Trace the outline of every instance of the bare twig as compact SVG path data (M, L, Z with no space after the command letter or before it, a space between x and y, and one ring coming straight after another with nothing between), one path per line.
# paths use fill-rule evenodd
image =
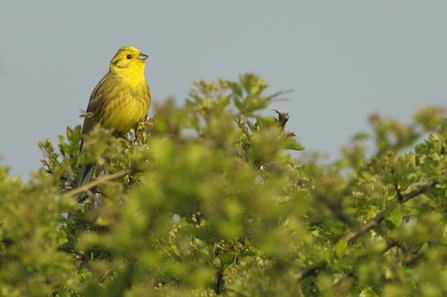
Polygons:
M278 121L280 125L280 126L284 128L286 124L289 119L289 114L274 108L268 107L270 109L278 113Z
M268 95L268 99L272 99L280 95L287 94L285 93L290 93L294 91L293 89L288 89L290 90L283 91L279 91L269 96Z

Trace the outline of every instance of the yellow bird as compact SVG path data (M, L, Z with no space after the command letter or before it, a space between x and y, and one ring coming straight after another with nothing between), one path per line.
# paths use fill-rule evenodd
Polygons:
M82 135L86 135L98 124L106 128L115 130L114 135L119 136L125 136L131 128L135 127L137 123L145 118L151 103L151 97L150 90L144 75L145 65L145 60L149 57L130 45L119 49L110 63L110 68L108 73L102 78L93 91L90 98L86 113L80 117L85 117L82 129ZM79 175L76 187L80 187L88 183L92 180L96 164L84 164ZM83 146L84 141L81 139L81 151Z

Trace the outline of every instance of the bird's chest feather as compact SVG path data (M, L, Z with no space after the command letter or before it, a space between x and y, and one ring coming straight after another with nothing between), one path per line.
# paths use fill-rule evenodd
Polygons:
M150 102L150 96L146 81L134 81L136 80L126 83L125 87L116 85L111 92L115 95L107 102L105 110L110 116L104 118L102 125L107 128L111 128L117 130L118 132L125 133L135 126L139 121L143 119L147 112Z

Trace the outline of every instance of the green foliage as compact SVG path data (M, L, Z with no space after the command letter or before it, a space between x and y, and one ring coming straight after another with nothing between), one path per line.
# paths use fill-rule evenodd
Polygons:
M131 142L113 137L111 132L97 126L87 138L83 152L79 155L80 127L68 128L66 138L59 136L58 153L49 140L39 143L45 157L42 168L26 186L9 174L0 166L0 295L9 296L304 296L437 296L446 294L447 230L446 176L447 126L442 108L421 107L409 125L390 118L384 119L378 114L372 115L373 135L361 133L354 137L352 145L342 148L343 157L332 164L319 164L317 153L294 161L289 151L305 149L294 138L295 134L284 129L288 116L278 110L278 118L258 115L272 102L273 97L264 94L268 84L256 74L241 75L239 81L195 82L184 107L177 107L171 98L155 107L156 117L145 121L130 133ZM98 163L96 185L81 198L74 188L81 163ZM367 142L375 142L375 155L367 157ZM432 133L412 151L407 151L426 132Z

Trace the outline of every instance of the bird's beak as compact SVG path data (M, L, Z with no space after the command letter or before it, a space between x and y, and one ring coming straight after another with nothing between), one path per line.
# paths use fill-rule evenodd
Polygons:
M137 59L144 60L145 60L149 57L148 56L144 54L140 54Z

